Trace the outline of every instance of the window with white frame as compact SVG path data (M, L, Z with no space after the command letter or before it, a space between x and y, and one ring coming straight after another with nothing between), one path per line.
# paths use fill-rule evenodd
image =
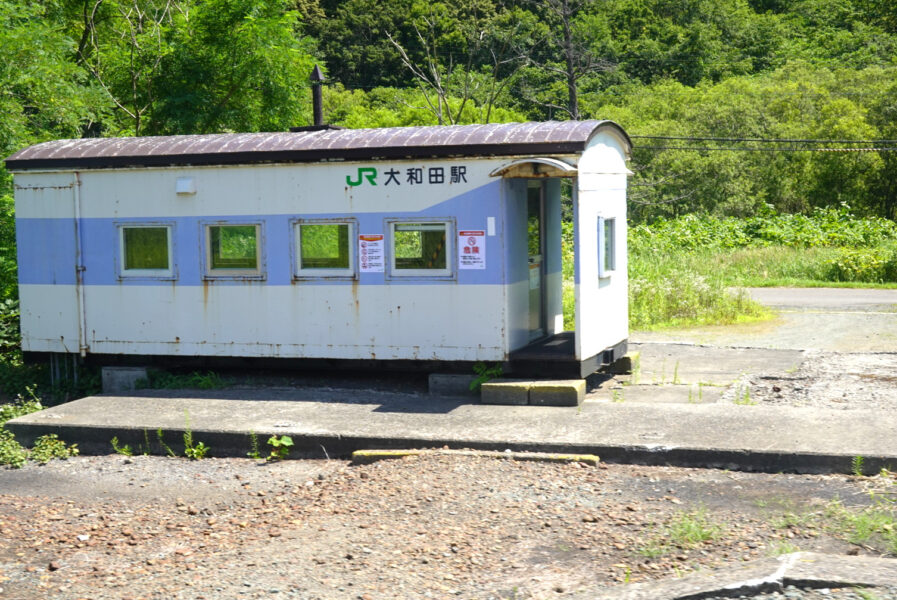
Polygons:
M172 254L173 256L171 225L148 224L119 225L120 261L120 276L125 277L146 277L169 278L173 277Z
M443 277L452 275L452 254L450 246L453 234L450 221L397 221L390 222L391 274L398 276L422 276Z
M353 247L352 243L355 233L355 224L351 221L335 221L301 220L294 222L296 269L296 276L303 278L308 277L353 277L355 273L355 263L352 251Z
M605 277L610 275L616 268L615 244L616 242L616 219L599 217L598 222L599 277Z
M206 277L262 277L261 246L260 242L261 226L257 224L211 224L205 226L206 252Z

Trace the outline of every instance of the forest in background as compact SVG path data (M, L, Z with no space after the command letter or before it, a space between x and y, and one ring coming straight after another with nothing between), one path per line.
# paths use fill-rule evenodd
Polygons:
M311 123L310 71L318 63L326 73L324 117L328 123L352 128L561 119L613 119L635 139L629 193L632 323L644 326L699 319L732 320L745 311L740 305L725 318L707 308L726 299L729 285L763 284L750 276L759 264L781 264L776 272L760 269L771 281L802 285L817 282L887 284L897 278L897 237L892 226L897 209L897 3L892 0L458 0L454 2L403 0L0 0L0 158L39 141L72 137L189 134L283 130ZM14 213L11 175L0 166L0 351L18 346ZM681 242L740 227L751 230L709 250L732 256L725 268ZM713 293L663 312L658 295L689 299L679 283L694 280L693 292L713 283ZM852 231L854 222L888 235L868 237L803 239L818 229ZM804 232L785 244L756 233L783 228ZM664 253L656 250L664 236L679 243ZM808 216L809 221L779 219L793 214Z
M351 128L563 119L615 119L635 141L629 191L630 323L633 329L763 318L764 310L730 288L743 285L894 285L897 276L897 3L892 0L457 0L453 2L411 0L0 0L0 159L34 143L58 138L277 131L311 123L310 71L315 63L325 71L325 122ZM47 369L23 364L19 344L12 177L0 163L0 399L33 396L33 384L48 385ZM58 391L57 398L88 393L97 386L96 373L83 372L79 390ZM572 273L565 273L565 318L572 319ZM565 223L565 255L572 253L570 223Z
M405 0L0 0L0 157L33 143L54 138L285 130L311 121L309 71L318 62L326 73L325 119L332 124L357 127L596 118L617 120L632 136L665 136L727 140L666 140L635 137L630 199L632 220L641 223L693 213L744 216L765 212L795 213L848 204L857 215L897 216L897 155L892 151L817 151L823 148L870 148L874 144L741 142L756 139L897 140L897 4L891 0L458 0L452 2ZM9 202L12 178L0 168L0 196Z

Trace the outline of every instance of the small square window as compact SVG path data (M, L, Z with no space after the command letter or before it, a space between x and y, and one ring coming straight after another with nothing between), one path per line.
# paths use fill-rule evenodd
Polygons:
M616 268L615 243L615 218L608 219L599 217L598 222L599 272L599 277L605 277L610 275Z
M206 225L206 241L207 245L206 262L207 276L216 277L261 277L260 224L235 224L233 225Z
M354 222L297 221L294 226L296 245L296 258L297 276L302 277L354 277L354 262L351 243L354 233Z
M160 277L169 278L173 276L172 255L171 226L165 225L135 225L119 225L120 245L120 276L125 277Z
M403 276L450 276L452 272L450 259L453 255L449 247L451 239L449 222L392 222L391 226L392 274Z

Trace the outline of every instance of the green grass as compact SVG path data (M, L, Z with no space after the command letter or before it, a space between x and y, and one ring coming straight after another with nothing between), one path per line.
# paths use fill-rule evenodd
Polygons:
M704 509L698 509L693 511L677 513L669 523L658 531L656 535L645 544L638 548L638 553L648 558L654 558L674 551L678 549L693 549L708 541L719 539L724 533L723 526L711 520Z
M35 412L43 408L38 398L34 396L33 391L29 388L29 397L19 396L16 400L0 405L0 466L7 465L16 468L23 466L28 457L28 452L14 438L11 432L4 428L7 421L16 417Z
M636 251L631 252L629 258L629 325L631 329L652 329L681 326L740 323L771 318L771 313L742 292L731 291L732 283L717 270L705 268L706 259L684 251L677 254ZM572 256L567 256L565 262L562 300L565 330L575 329L575 292L572 277ZM565 251L571 247L565 244Z
M701 509L694 511L680 514L667 526L666 537L670 544L683 548L690 548L695 547L704 542L716 539L722 535L723 528L709 519L705 510Z
M798 528L810 526L814 524L818 518L818 513L814 512L803 512L787 511L772 519L771 524L775 529L785 529L793 527Z
M769 518L769 524L776 529L816 530L820 528L832 536L854 544L861 545L875 552L897 557L897 484L897 479L889 472L883 472L875 478L875 482L881 489L870 493L872 505L848 507L838 500L830 501L822 510L803 511L787 502L780 507L788 509ZM783 549L788 545L789 541L781 541Z
M697 265L677 260L675 255L661 254L647 256L633 253L630 258L629 305L631 329L650 329L662 327L711 324L727 324L767 318L771 315L765 308L753 301L743 292L730 290L730 284L718 271L699 269Z
M28 387L26 396L19 396L13 401L0 405L0 466L6 465L15 468L22 467L28 459L44 464L54 458L64 459L79 454L76 445L67 445L54 434L42 436L35 440L34 447L30 450L20 445L14 438L11 432L5 429L5 425L8 420L43 409L40 399L34 393L34 388Z
M737 288L771 286L897 288L897 242L885 242L878 246L867 248L817 247L805 248L774 246L727 249L668 249L663 252L647 252L635 244L630 255L630 328L635 329L653 329L667 327L736 323L769 318L771 313L751 300Z
M801 551L800 547L788 541L777 541L770 546L769 553L772 556L780 556L780 555L793 553Z
M861 509L853 509L845 507L839 502L830 503L825 515L828 528L848 541L855 544L873 547L877 550L897 557L897 507L892 503L880 501L871 506Z
M673 220L632 226L628 232L630 329L656 329L672 327L739 323L770 318L772 314L740 292L736 288L767 286L897 288L897 224L887 219L856 217L846 205L837 208L819 209L808 215L788 215L766 214L742 219L689 215ZM572 243L572 229L566 222L563 231L564 271L563 303L565 328L573 329L574 309Z
M149 370L145 379L141 379L136 382L137 389L223 389L233 384L233 380L226 378L215 372L209 371L205 373L195 372L187 374L177 374L159 370Z
M63 460L80 454L76 444L67 445L66 443L58 438L57 434L47 434L36 439L34 445L29 454L30 459L41 464L45 464L54 458Z
M880 246L860 249L835 247L799 248L780 246L745 248L730 250L673 251L665 256L665 261L705 276L716 276L727 286L757 287L772 286L817 287L861 287L892 288L897 287L897 243L884 243Z

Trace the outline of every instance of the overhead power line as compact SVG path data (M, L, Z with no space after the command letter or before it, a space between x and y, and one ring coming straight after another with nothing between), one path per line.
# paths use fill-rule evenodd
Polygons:
M787 147L786 148L778 147L755 148L749 147L707 147L685 146L643 146L635 145L633 149L662 150L699 151L723 151L746 152L840 152L848 153L853 152L888 152L897 151L897 146L891 147L842 148Z
M888 152L897 151L897 140L857 140L853 139L765 138L690 136L670 136L632 135L631 138L648 140L652 142L660 142L660 145L635 145L635 149L674 151L697 151L701 152L718 151L741 152L834 152L838 153L863 152ZM752 144L740 146L708 146L705 142L716 142L728 144ZM705 144L700 146L682 144L668 145L663 142L699 142ZM820 145L831 145L827 147L820 147ZM865 145L860 147L853 145Z
M682 136L661 136L639 135L630 135L631 138L665 140L698 141L748 142L775 143L807 143L820 144L824 143L831 144L882 144L886 145L897 144L897 140L859 140L837 139L812 139L790 138L752 138L730 137L704 137Z

